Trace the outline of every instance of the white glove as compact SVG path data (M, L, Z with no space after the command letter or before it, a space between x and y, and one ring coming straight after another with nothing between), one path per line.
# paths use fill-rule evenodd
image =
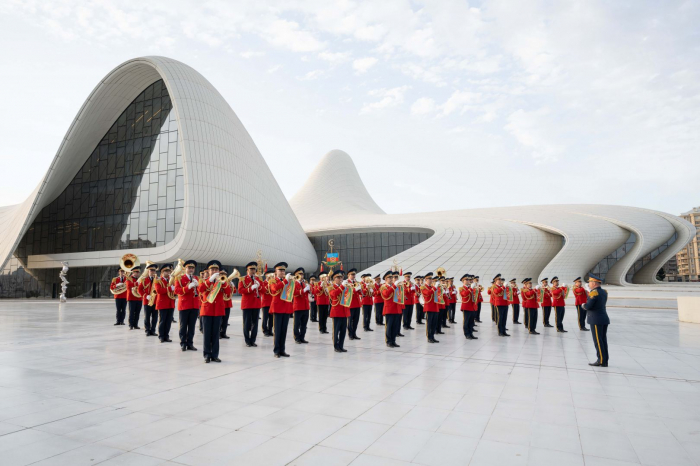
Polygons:
M348 282L347 278L346 280L343 280L341 284L344 286L346 286Z
M173 285L170 286L171 291L175 291L175 286Z
M191 289L196 287L198 285L193 281L189 283L188 288Z
M358 283L355 287L356 292L357 291L360 291L362 288L361 284Z
M471 286L472 289L475 289L479 286L475 283L472 283Z
M291 273L287 273L285 276L285 279L289 281L293 278L293 275Z
M455 295L456 295L456 290L452 290L452 294Z
M540 290L541 288L540 284L539 286L538 284L536 287L537 290Z
M308 292L310 290L310 286L308 285L306 285L305 289L304 287L304 292Z
M256 282L257 283L254 283L251 287L252 290L254 290L258 289L260 285Z
M589 284L585 284L584 287L584 289L588 292L590 292L590 288Z
M568 286L564 283L563 283L559 286L561 287L565 287Z
M403 276L402 276L398 279L397 283L403 283L405 280Z
M219 274L218 272L210 276L209 281L213 283L213 282L217 280L219 276Z

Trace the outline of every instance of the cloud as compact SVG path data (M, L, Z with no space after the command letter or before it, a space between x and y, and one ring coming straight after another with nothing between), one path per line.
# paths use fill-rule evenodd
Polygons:
M240 56L245 59L247 59L255 57L259 57L264 55L264 52L250 50L240 53Z
M544 108L535 111L529 112L519 109L508 116L508 123L505 128L520 144L531 151L531 155L536 163L557 162L559 155L563 152L563 147L552 141L551 130L552 123L548 118L550 115L550 109Z
M406 85L389 89L376 89L368 92L368 95L380 99L371 103L365 103L360 112L361 114L365 114L384 109L395 107L403 103L405 94L411 87Z
M364 74L378 62L377 58L371 57L365 57L363 58L355 59L352 65L357 74Z
M437 108L435 102L432 98L422 97L415 101L410 110L412 115L417 115L419 116L429 114L434 112Z
M318 70L313 70L308 72L303 76L297 79L304 80L314 80L324 76L327 72L325 70L317 69Z
M323 60L327 61L333 64L341 64L346 62L350 59L351 53L349 52L325 52L325 51L318 54L318 57Z

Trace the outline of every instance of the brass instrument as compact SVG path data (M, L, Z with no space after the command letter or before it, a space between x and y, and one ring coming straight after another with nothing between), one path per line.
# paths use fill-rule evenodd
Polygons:
M114 289L110 289L110 292L114 295L122 294L123 293L127 290L127 286L125 282L116 285Z
M439 279L440 278L446 275L446 270L442 267L438 267L436 271L436 275Z
M148 305L152 307L153 306L155 305L156 296L157 296L156 288L155 283L161 278L155 277L151 285L151 289L148 300Z
M226 272L222 271L219 272L219 276L218 279L223 283L230 283L235 279L239 279L240 277L240 272L236 269L234 268L232 273L231 276L227 276Z
M130 273L133 268L140 266L140 260L136 255L128 253L128 254L123 255L120 261L120 268L124 270L125 272Z
M184 262L182 259L178 259L178 262L174 269L171 273L168 283L168 286L172 286L181 276L185 274L185 271Z

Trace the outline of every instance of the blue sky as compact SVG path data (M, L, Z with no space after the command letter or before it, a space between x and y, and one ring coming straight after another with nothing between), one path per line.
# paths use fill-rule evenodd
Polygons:
M213 83L244 122L288 198L294 194L321 157L331 149L342 149L352 156L371 194L388 213L494 206L560 203L596 203L630 205L678 213L700 204L700 29L700 2L506 1L429 1L384 0L380 2L320 1L173 1L165 2L4 1L0 6L0 95L4 110L0 118L0 159L5 174L12 173L0 187L0 206L23 201L42 178L69 126L89 92L113 68L130 57L164 55L191 65Z

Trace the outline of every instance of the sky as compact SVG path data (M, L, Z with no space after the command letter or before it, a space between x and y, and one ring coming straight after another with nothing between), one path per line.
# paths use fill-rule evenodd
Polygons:
M594 203L636 206L678 214L700 203L700 1L592 1L488 0L471 2L446 0L365 2L337 0L138 1L4 1L0 2L0 166L5 180L0 186L0 206L22 202L40 182L81 105L100 80L123 61L140 56L159 55L176 59L196 69L218 89L249 131L288 199L292 197L324 154L335 148L350 153L372 197L388 213L539 204Z

